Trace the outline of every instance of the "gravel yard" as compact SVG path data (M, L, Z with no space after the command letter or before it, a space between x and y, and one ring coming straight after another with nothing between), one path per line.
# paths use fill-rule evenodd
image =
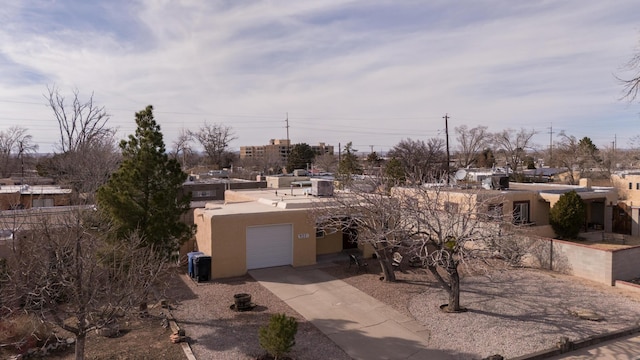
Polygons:
M197 359L210 359L231 360L256 359L265 353L259 345L258 338L258 329L267 324L271 315L277 313L285 313L298 319L298 331L296 337L296 344L289 356L294 359L324 360L328 359L347 360L351 358L314 326L274 295L249 276L221 281L214 281L203 283L195 283L185 275L180 275L169 296L178 301L176 307L172 312L179 326L186 331L186 335L190 337L192 350ZM229 308L234 302L233 294L244 293L250 294L256 306L251 312L235 312Z
M449 314L441 312L438 307L446 302L448 296L423 269L412 269L397 273L399 281L395 283L380 282L374 260L370 260L370 271L365 273L348 268L348 262L340 262L321 269L402 312L415 318L429 328L429 346L434 349L451 350L457 354L457 359L478 359L494 354L500 354L508 358L553 347L561 336L578 339L635 325L640 319L640 296L578 278L537 270L515 269L492 272L488 275L466 276L462 279L461 304L469 309L467 313ZM350 359L343 351L310 323L249 276L222 281L214 281L198 284L181 274L171 296L179 300L173 313L179 324L191 338L193 351L198 359L255 359L264 354L258 343L257 330L266 323L273 313L285 313L298 319L299 323L296 345L290 356L294 359ZM249 293L257 306L253 311L238 313L229 309L235 293ZM591 311L602 317L602 321L581 320L571 313L585 310Z
M429 343L432 348L456 351L458 359L477 359L498 353L508 358L519 356L553 347L562 335L574 340L636 325L640 319L640 296L578 278L544 271L528 269L509 269L494 271L489 274L463 277L461 284L461 304L469 310L465 313L453 314L441 312L438 306L447 302L447 295L425 271L413 269L404 273L397 273L399 283L386 283L379 281L379 274L359 274L348 277L343 265L325 269L330 273L366 293L417 319L429 329ZM602 317L602 321L583 320L571 314L588 310Z

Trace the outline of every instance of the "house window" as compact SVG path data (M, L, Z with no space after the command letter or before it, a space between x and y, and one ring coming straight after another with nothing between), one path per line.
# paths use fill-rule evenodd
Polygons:
M492 204L488 206L488 213L487 215L489 220L494 220L498 221L502 219L503 215L503 204Z
M636 190L640 190L640 183L636 183Z
M516 224L526 224L530 223L529 205L529 201L524 201L522 202L514 202L513 215L513 222Z
M458 205L457 203L449 202L445 202L444 207L445 212L452 213L457 213L458 211Z
M632 190L633 189L633 185L632 182L629 182L629 190Z
M195 198L214 197L216 195L216 191L214 190L205 190L201 191L194 191L192 192L192 196L195 200Z
M37 207L52 207L54 206L54 202L52 198L47 198L43 199L33 199L32 203L32 207L36 208Z

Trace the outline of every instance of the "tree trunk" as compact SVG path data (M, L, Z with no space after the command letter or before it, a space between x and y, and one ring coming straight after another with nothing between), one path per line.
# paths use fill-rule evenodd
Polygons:
M82 332L76 335L75 350L75 360L84 360L85 345L86 339L86 333Z
M462 310L460 306L460 281L459 274L456 266L449 268L448 274L449 272L449 296L448 311L454 312L458 312Z
M386 282L394 282L397 280L396 279L393 267L390 260L385 258L380 258L379 260L383 274L384 278L383 280Z

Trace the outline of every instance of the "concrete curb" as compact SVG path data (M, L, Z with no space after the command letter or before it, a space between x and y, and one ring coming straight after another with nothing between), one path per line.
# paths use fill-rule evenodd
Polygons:
M593 336L573 342L568 342L565 350L559 347L548 349L518 357L512 358L509 360L533 360L546 359L550 357L564 354L568 354L573 351L587 347L633 334L640 333L640 325L636 325L624 329Z

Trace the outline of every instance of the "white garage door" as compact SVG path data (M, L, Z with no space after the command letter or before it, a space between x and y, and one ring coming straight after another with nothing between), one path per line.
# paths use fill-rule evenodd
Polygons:
M285 224L283 225L257 226L247 228L246 244L247 250L247 269L253 269L277 266L288 265L292 264L292 250L293 233L291 224Z

